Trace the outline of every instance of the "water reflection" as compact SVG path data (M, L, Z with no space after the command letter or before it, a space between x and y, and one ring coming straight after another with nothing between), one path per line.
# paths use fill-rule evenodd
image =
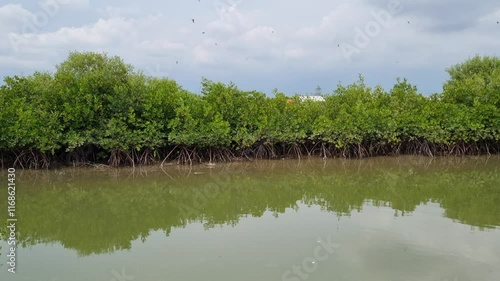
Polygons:
M416 214L419 207L430 203L444 209L444 214L437 214L482 231L500 226L500 158L471 157L462 158L396 157L353 160L322 159L247 162L213 166L204 165L189 167L170 166L129 169L71 169L48 171L17 171L18 194L17 198L20 239L24 247L48 243L59 243L65 248L74 250L81 256L96 254L113 253L118 250L130 249L133 241L139 240L146 241L152 233L162 232L164 236L170 236L173 229L184 228L192 224L201 224L206 230L222 225L236 225L245 217L262 217L266 212L280 218L286 211L317 207L318 211L307 218L313 221L318 212L333 214L339 219L347 219L357 213L377 210L384 206L383 210L392 210L394 218ZM1 210L7 209L5 200L0 205ZM0 219L7 219L2 211Z

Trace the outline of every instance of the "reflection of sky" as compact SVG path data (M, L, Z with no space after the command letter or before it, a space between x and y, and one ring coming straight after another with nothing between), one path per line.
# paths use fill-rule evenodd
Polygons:
M457 223L443 217L443 211L438 204L431 204L420 206L411 215L403 217L394 217L394 210L387 208L378 208L365 206L362 214L354 213L349 222L350 238L358 243L339 248L338 258L355 272L366 272L371 274L364 276L351 273L350 276L362 277L366 280L454 280L498 280L499 272L491 272L500 262L500 241L497 230L491 230L486 232L474 230L470 226ZM497 279L491 279L496 273Z
M332 241L341 245L326 261L318 262L318 269L311 273L308 280L437 280L441 281L484 280L500 280L500 272L496 267L500 262L500 237L498 229L481 231L445 218L442 209L435 203L420 206L410 215L394 217L394 210L388 207L376 208L367 203L361 212L353 212L350 217L338 217L332 213L321 212L319 207L300 204L298 212L290 209L276 218L269 211L261 218L243 218L235 227L223 226L205 230L202 224L192 224L184 228L174 229L168 238L162 231L152 232L145 242L134 240L130 251L119 251L109 254L78 257L74 251L65 249L60 245L40 245L18 250L19 267L17 275L7 274L5 264L1 266L0 280L99 280L108 281L115 277L111 270L122 271L140 281L171 280L281 280L281 274L295 265L300 265L304 259L313 255L319 237L325 241L329 235ZM5 242L1 258L3 264L5 259Z

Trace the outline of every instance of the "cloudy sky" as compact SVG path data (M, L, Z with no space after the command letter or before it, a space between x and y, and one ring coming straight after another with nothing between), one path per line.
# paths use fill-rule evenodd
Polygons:
M287 94L314 92L318 85L329 94L340 81L344 84L355 82L361 73L370 87L379 84L389 90L397 77L408 78L425 95L441 91L443 83L448 77L444 69L475 55L500 55L500 6L496 0L483 0L479 3L468 0L318 0L310 1L276 0L107 0L50 0L30 1L1 0L0 5L0 75L30 74L34 71L54 71L56 65L64 60L70 51L97 51L119 56L126 62L150 75L171 77L191 92L199 92L201 77L227 83L232 81L243 90L257 90L270 94L274 88Z

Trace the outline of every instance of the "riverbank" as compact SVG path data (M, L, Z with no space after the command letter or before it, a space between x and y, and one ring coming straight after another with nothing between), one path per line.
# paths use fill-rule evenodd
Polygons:
M38 154L32 151L26 151L21 157L15 159L16 155L4 155L1 160L0 166L3 170L12 167L27 169L57 169L67 167L81 167L100 168L150 166L185 165L205 165L210 166L222 163L251 162L262 160L296 160L320 158L325 159L361 159L387 157L407 157L420 156L431 159L437 157L451 157L500 155L500 145L492 146L473 144L467 145L463 144L450 146L430 144L426 143L383 148L374 146L368 148L362 145L353 146L343 149L339 149L330 144L319 143L314 146L300 145L282 146L278 148L267 146L256 147L243 151L232 151L228 149L216 149L198 150L194 148L177 147L169 151L159 152L154 156L150 155L146 162L144 162L144 152L130 156L126 152L121 151L123 158L118 162L110 163L101 151L88 153L89 157L83 161L67 161L71 154L61 152L61 154L47 155ZM97 159L97 155L101 155L102 159Z

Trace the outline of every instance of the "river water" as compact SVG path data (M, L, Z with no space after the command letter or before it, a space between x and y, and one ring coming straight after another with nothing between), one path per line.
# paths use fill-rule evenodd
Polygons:
M317 159L258 161L211 165L180 166L174 165L116 169L100 168L71 168L37 171L16 170L16 201L17 229L16 274L9 273L7 240L1 241L0 280L75 281L172 281L194 280L213 281L350 280L467 281L500 280L500 157L411 157L407 156L349 160L341 159ZM0 220L7 220L7 170L1 171Z

